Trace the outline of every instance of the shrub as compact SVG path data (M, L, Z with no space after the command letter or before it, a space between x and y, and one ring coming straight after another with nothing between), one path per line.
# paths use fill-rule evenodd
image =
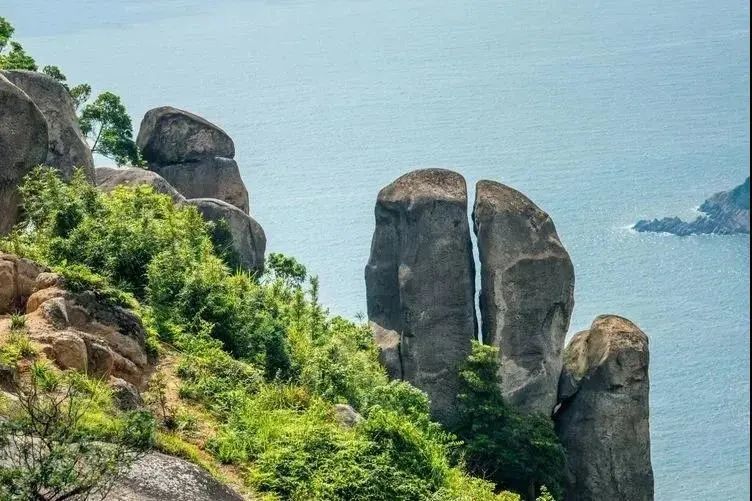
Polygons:
M499 385L497 349L474 341L471 353L460 373L462 385L460 396L460 423L455 431L463 441L468 466L471 472L495 482L498 486L526 493L529 499L534 499L537 491L545 484L557 498L561 496L564 470L564 451L554 432L551 420L543 415L524 415L508 406L503 400Z
M3 465L0 475L0 498L11 500L41 499L51 500L99 498L104 499L116 478L154 442L154 421L149 414L141 412L130 413L110 424L109 443L102 442L100 436L91 433L90 412L102 404L101 386L76 373L57 374L44 365L33 364L28 382L16 386L13 393L17 400L15 412L6 420L0 422L0 461Z

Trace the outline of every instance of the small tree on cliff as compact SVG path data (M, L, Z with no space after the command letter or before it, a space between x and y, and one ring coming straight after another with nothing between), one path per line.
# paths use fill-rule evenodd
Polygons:
M79 120L81 129L91 142L92 153L97 153L112 159L119 165L129 164L138 166L142 163L138 149L133 139L133 130L131 120L119 97L111 92L104 92L97 97L94 102L87 104L83 109Z
M20 69L36 71L37 66L33 58L26 53L20 43L10 40L15 31L14 27L4 17L0 16L0 69ZM10 50L6 51L9 45Z
M546 485L556 498L560 498L564 467L564 451L554 432L551 420L543 415L524 415L504 403L499 384L498 349L473 341L472 351L460 372L461 388L459 397L460 407L460 420L455 432L463 441L467 464L472 473L495 482L500 487L524 493L531 501L542 486Z
M109 422L111 429L108 436L96 437L87 427L87 422L102 396L103 387L74 372L59 375L44 365L35 362L31 367L28 382L15 385L13 393L15 399L9 418L0 422L0 499L50 501L104 499L119 476L152 445L154 437L154 420L150 413L140 411L132 412L116 422ZM101 421L97 426L103 428Z

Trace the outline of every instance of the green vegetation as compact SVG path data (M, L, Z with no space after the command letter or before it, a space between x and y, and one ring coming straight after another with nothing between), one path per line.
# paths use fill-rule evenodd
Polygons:
M293 258L271 253L263 276L231 271L231 260L193 206L175 206L168 196L155 193L151 187L120 188L105 196L90 186L79 172L68 185L48 168L37 168L23 183L25 222L0 247L49 265L64 276L69 287L93 288L102 299L127 304L141 313L151 335L174 362L154 377L146 398L158 423L157 446L204 465L216 474L228 468L256 493L268 499L332 500L369 499L440 500L519 500L516 494L495 491L494 481L503 488L536 489L544 483L558 493L559 485L555 470L560 451L552 440L551 426L536 419L523 419L505 406L496 389L495 370L488 349L477 345L463 375L468 385L463 402L468 425L457 430L465 445L430 419L427 395L404 382L390 382L379 362L369 327L330 314L318 304L318 280ZM349 404L362 418L354 426L339 422L334 404ZM489 465L495 470L486 480L468 475L468 469L482 476Z
M503 400L499 386L497 348L474 342L471 353L460 373L463 386L460 395L460 424L456 430L457 435L463 440L470 471L483 476L499 485L524 493L531 499L544 484L554 495L560 498L565 457L563 449L554 432L551 420L542 415L523 415L511 408Z
M30 368L28 381L13 388L14 403L10 405L7 420L0 421L0 461L4 465L0 470L0 498L4 500L52 500L104 498L117 477L154 442L154 421L150 414L145 412L118 413L112 408L110 396L106 386L74 372L59 374L43 364L35 363Z
M41 72L61 82L69 92L78 111L83 105L79 118L81 129L91 143L92 152L100 154L114 160L119 167L126 164L140 166L143 162L133 138L133 129L131 120L120 98L111 92L103 92L91 103L85 104L90 98L92 89L89 84L84 83L69 87L66 82L67 78L59 67L52 65L45 65ZM5 17L0 16L0 70L23 70L38 71L38 66L33 57L27 54L20 43L11 39L16 30Z
M131 120L120 98L111 92L103 92L91 103L84 106L79 119L79 123L82 131L90 141L92 152L108 157L115 161L119 166L127 164L138 166L142 163L138 149L133 139L133 129Z

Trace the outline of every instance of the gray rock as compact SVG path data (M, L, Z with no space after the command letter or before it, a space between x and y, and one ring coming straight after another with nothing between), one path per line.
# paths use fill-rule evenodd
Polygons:
M466 181L457 173L440 168L411 171L380 191L375 208L376 225L373 237L370 258L365 270L368 314L376 341L383 348L382 359L392 377L406 380L428 393L434 418L451 426L456 419L456 398L459 388L458 366L466 359L477 331L474 307L474 266L467 214Z
M477 184L473 220L477 237L481 268L480 308L484 343L500 348L501 389L508 402L526 412L538 412L550 416L556 403L558 381L562 363L561 356L573 306L574 272L570 257L560 241L552 219L524 195L514 189L493 181L481 181Z
M236 264L251 271L262 272L264 265L264 257L266 245L266 237L262 226L243 211L228 203L220 200L208 198L188 199L187 204L194 205L207 221L211 221L217 224L225 220L231 243L231 250ZM215 225L215 231L221 231L221 227Z
M197 466L184 460L159 453L152 452L135 463L124 477L118 480L106 498L110 501L243 501L242 497L228 486L221 483L212 477L209 473Z
M235 161L228 158L215 157L193 162L180 163L171 165L151 165L150 168L165 179L187 199L204 198L213 198L221 200L233 205L246 213L249 213L249 200L248 193L240 175L238 166Z
M589 330L577 333L566 348L560 390L560 405L555 416L556 430L567 454L567 501L611 500L616 501L651 501L655 495L650 449L649 412L648 338L638 327L628 320L618 316L604 315L596 318Z
M142 407L144 403L142 398L137 388L132 384L122 379L111 376L109 385L112 390L112 394L115 402L120 409L126 411L138 409Z
M156 192L168 195L177 203L185 202L185 198L171 185L157 173L141 168L130 167L126 168L104 167L97 167L95 170L96 184L103 192L110 192L118 186L129 186L148 185L153 187Z
M44 162L47 155L48 141L48 130L47 123L42 113L29 96L0 74L0 235L7 233L18 220L20 197L17 188L22 178L36 166Z
M142 153L145 160L149 162L164 165L220 157L233 158L235 153L233 141L223 130L203 118L189 112L167 106L152 109L147 112L142 120L136 142Z
M88 179L93 183L94 177L94 165L91 151L79 127L74 103L67 89L58 81L42 73L22 70L12 70L2 72L8 80L21 89L31 98L43 114L48 126L48 150L44 164L59 169L65 179L71 179L75 167L81 168Z
M335 420L343 426L349 428L354 426L361 422L363 418L352 406L345 404L336 404L333 408Z
M695 234L750 234L750 178L748 177L745 182L731 190L717 193L708 198L698 209L704 214L699 216L694 220L688 222L676 217L665 217L661 219L645 220L638 221L632 228L639 232L651 232L668 233L680 236L687 236Z

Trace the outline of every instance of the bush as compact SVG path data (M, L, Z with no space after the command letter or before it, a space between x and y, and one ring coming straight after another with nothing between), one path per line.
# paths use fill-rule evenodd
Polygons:
M561 496L565 461L563 449L554 432L551 420L544 415L524 415L508 406L503 400L499 385L497 349L474 341L471 353L460 373L462 385L460 397L460 423L455 431L463 441L468 466L473 474L492 480L499 486L528 494L528 499L534 499L536 491L545 485L557 497Z
M10 500L42 499L51 501L69 499L105 498L116 478L152 444L154 439L154 421L148 413L134 412L115 420L109 419L105 427L96 416L107 398L101 385L75 373L59 375L44 365L33 364L27 382L16 387L12 393L17 397L15 410L8 419L0 422L0 462L4 465L0 472L0 498ZM102 438L109 440L106 444Z

